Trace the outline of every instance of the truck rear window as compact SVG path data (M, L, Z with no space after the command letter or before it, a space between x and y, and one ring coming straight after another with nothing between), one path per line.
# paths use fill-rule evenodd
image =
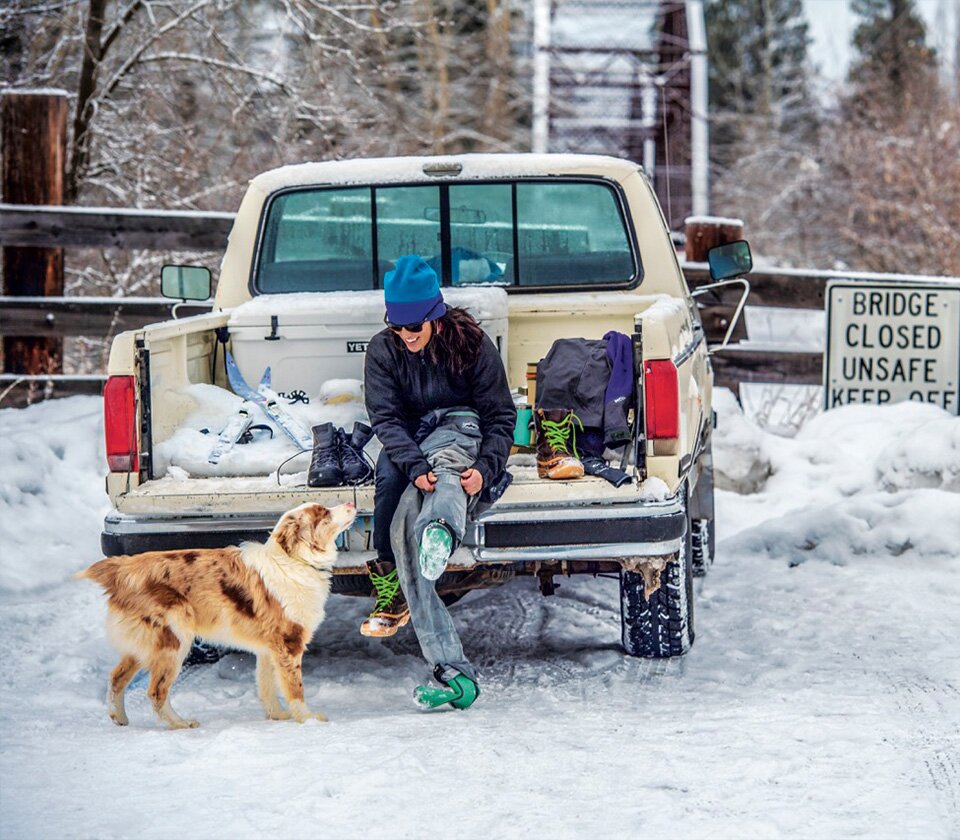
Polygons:
M553 179L539 181L485 182L368 187L298 189L277 194L268 205L254 277L254 289L260 293L381 289L384 275L402 255L417 254L434 266L444 286L495 285L510 287L594 286L621 287L635 284L639 271L618 192L604 182Z

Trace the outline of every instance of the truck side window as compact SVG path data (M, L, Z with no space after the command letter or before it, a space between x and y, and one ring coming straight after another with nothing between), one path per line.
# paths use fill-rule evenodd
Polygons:
M628 282L635 276L636 270L628 236L614 192L600 183L550 182L517 182L517 210L519 286L582 285Z
M266 223L256 285L260 293L349 290L374 288L372 235L371 190L365 187L327 190L303 190L281 194L272 201Z

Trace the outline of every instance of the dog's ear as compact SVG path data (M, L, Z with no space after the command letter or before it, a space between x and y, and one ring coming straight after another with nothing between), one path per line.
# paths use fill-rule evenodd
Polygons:
M319 504L315 504L310 511L310 525L309 530L311 547L316 552L321 552L329 547L336 537L336 527L330 510Z
M288 511L281 519L273 531L272 536L283 552L289 556L295 556L295 552L298 542L300 542L300 534L301 524L296 516Z

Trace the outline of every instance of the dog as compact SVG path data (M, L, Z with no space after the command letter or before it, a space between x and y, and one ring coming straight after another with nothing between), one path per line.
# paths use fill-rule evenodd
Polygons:
M108 716L118 725L128 725L123 692L139 669L150 670L148 693L157 716L171 729L194 728L199 722L180 717L170 705L169 692L196 637L252 652L257 655L256 684L268 719L327 720L323 714L310 711L304 701L301 656L323 618L337 552L336 537L354 523L357 508L349 502L330 509L311 502L284 513L265 544L246 542L237 547L150 552L105 558L74 577L97 581L108 594L107 634L122 657L110 676L107 696ZM277 687L286 702L286 710L279 703Z

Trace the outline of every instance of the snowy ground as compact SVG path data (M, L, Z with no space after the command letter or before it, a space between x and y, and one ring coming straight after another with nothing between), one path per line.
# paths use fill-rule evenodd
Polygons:
M129 728L118 729L104 710L105 678L115 659L102 634L103 602L97 587L67 577L96 558L103 497L98 399L75 398L0 415L0 628L6 643L0 678L0 837L333 837L575 837L604 836L960 838L960 421L928 406L851 407L815 418L795 438L774 438L739 416L729 395L721 395L717 437L719 546L717 562L697 593L697 642L685 658L657 663L626 658L619 651L617 582L573 579L547 600L528 581L469 596L454 609L468 652L483 670L483 696L469 712L421 713L410 701L411 688L427 675L411 631L384 643L363 639L355 630L368 604L335 597L304 668L309 702L331 718L327 725L263 721L248 660L237 656L186 671L173 691L174 706L202 722L197 731L162 731L147 704L141 675L128 693Z

